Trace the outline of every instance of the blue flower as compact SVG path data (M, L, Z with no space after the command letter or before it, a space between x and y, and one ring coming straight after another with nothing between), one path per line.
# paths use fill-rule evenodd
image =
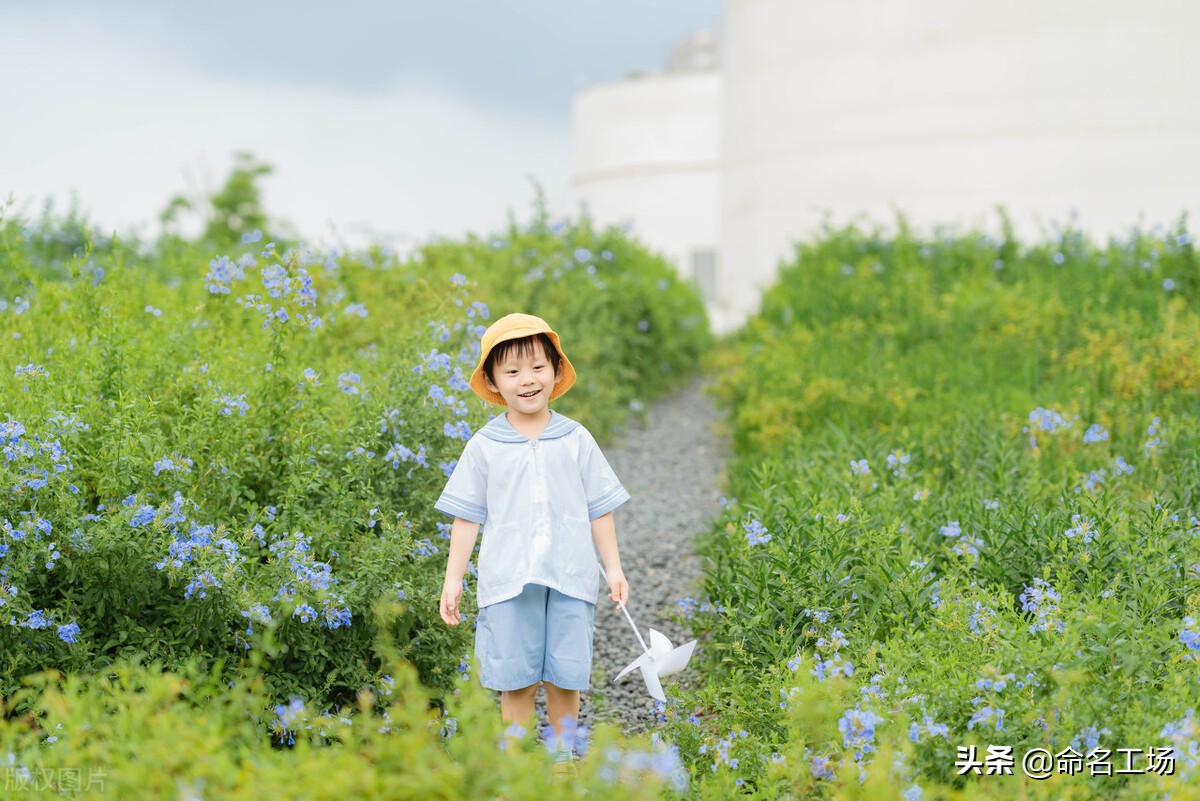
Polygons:
M1068 538L1073 538L1079 535L1084 543L1090 543L1095 537L1094 523L1081 515L1077 514L1072 516L1072 526L1063 533Z
M275 707L276 721L276 726L285 730L294 729L306 719L304 700L294 696L286 707L282 704Z
M1164 443L1159 435L1161 422L1160 418L1156 416L1152 420L1151 424L1147 427L1147 439L1143 446L1144 451L1148 456L1161 447Z
M697 599L690 597L678 598L675 603L678 612L684 619L690 619L693 617L698 604Z
M867 459L860 459L858 460L852 460L850 464L853 475L866 475L870 474L870 468Z
M15 445L26 432L24 425L20 422L10 419L0 424L0 443L8 445ZM9 455L9 460L12 460L13 456Z
M257 622L263 624L269 624L272 620L272 616L269 609L265 604L253 604L248 610L243 610L241 614L253 622Z
M172 457L164 457L154 463L154 475L157 476L164 471L177 471L186 473L190 473L190 469L194 463L190 458L182 457L170 458Z
M1033 578L1033 585L1026 585L1019 598L1022 603L1022 609L1036 613L1036 622L1029 627L1031 632L1056 630L1060 632L1064 629L1062 621L1057 619L1058 610L1058 602L1062 598L1048 582L1040 578Z
M444 423L444 432L445 436L466 441L470 440L472 433L471 426L465 421L460 420L453 423L449 422Z
M207 597L207 587L218 587L222 586L221 582L212 575L210 571L205 571L192 578L185 588L185 598L191 598L193 594L197 594L201 598Z
M439 371L450 371L452 364L450 354L440 352L435 348L423 357L423 365L419 366L417 372L421 372L424 368Z
M358 384L361 382L361 375L353 372L344 372L339 375L337 381L338 387L345 393L351 395L359 395L359 390Z
M1083 436L1083 442L1090 444L1109 440L1110 435L1108 431L1102 426L1098 424L1092 424L1085 432Z
M414 451L399 443L394 443L385 455L384 460L392 463L393 469L398 468L401 462L407 462L415 457Z
M151 505L143 505L134 513L130 520L130 525L134 527L139 527L153 521L156 515L156 510Z
M1071 747L1081 754L1089 754L1099 746L1101 736L1112 734L1108 728L1098 729L1094 724L1080 731L1072 738Z
M222 406L220 414L231 416L236 409L240 415L244 417L250 406L246 400L246 393L235 396L228 394L222 396L214 401L218 405Z
M923 716L923 720L920 724L914 723L910 724L909 738L913 743L922 743L926 738L941 737L948 739L948 735L949 729L948 725L936 723L932 717L925 713Z
M39 609L31 612L26 621L20 623L21 626L37 630L47 628L52 624L52 616L47 616L44 610Z
M1180 635L1180 639L1183 644L1191 650L1196 651L1200 651L1200 627L1198 627L1196 618L1192 616L1186 616L1183 620Z
M1029 421L1031 425L1042 431L1052 433L1061 428L1068 428L1072 426L1072 423L1062 416L1059 412L1041 407L1039 407L1029 413Z
M856 707L845 712L838 722L838 727L843 735L843 744L847 747L855 750L855 760L874 750L875 727L884 719L869 710L863 710Z
M39 378L46 377L48 374L44 367L31 363L24 365L18 365L15 369L14 377L28 376L35 378Z
M834 770L831 757L823 755L814 755L810 749L806 749L805 754L809 759L809 763L810 771L814 778L832 780L836 778L836 774Z
M544 745L549 753L553 754L563 751L572 751L581 756L586 754L590 729L585 725L580 725L575 718L567 716L560 722L561 734L557 733L552 726L546 726L542 731Z
M347 627L351 625L352 617L351 611L347 608L340 608L332 606L326 606L324 610L324 617L322 621L322 625L327 628L332 630L342 627Z
M450 279L451 286L459 287L463 286L466 282L466 277L459 273L455 273Z
M984 706L979 708L968 722L967 726L968 730L973 730L977 724L982 727L992 725L998 731L1003 729L1004 710L996 707L988 706Z
M995 621L996 612L992 609L984 606L977 600L974 604L975 610L970 616L968 620L968 626L972 632L978 634L989 633L998 629L998 625Z
M363 318L367 317L369 313L365 306L361 303L354 303L347 306L344 311L349 315L356 315Z
M752 547L772 540L772 536L761 522L752 518L743 524L746 534L747 543Z
M240 264L232 262L227 255L211 260L206 278L205 288L212 294L230 294L230 285L234 280L241 280L244 276L244 269Z
M899 478L905 478L906 467L911 460L911 455L894 449L887 457L887 462L894 475Z
M61 640L69 644L77 643L77 637L80 632L80 628L78 624L74 622L58 626L58 635Z

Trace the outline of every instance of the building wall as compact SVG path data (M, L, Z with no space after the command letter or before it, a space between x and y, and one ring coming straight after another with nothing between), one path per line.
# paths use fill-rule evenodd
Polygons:
M716 251L719 242L720 76L715 70L644 75L585 89L574 97L571 117L573 162L571 195L599 224L630 224L634 235L674 263L682 275L691 279L695 254Z
M691 276L695 254L716 254L709 310L714 329L732 330L757 308L758 298L798 239L808 238L825 220L838 224L861 218L887 226L900 211L920 229L943 223L998 229L997 205L1004 205L1021 235L1037 238L1073 216L1095 237L1126 233L1132 224L1174 223L1185 210L1200 213L1200 6L1200 0L822 0L727 0L719 41L719 55L698 70L647 75L585 89L576 96L571 113L575 158L572 194L602 223L630 221L636 234Z
M996 205L1005 205L1023 235L1037 235L1076 212L1093 235L1117 234L1139 220L1169 223L1200 201L1200 139L1200 47L1200 4L1189 0L1055 0L1012 0L962 3L957 0L841 0L837 3L784 0L728 0L722 30L724 158L718 328L733 327L756 308L760 289L773 280L778 260L788 255L795 240L810 235L826 217L838 224L861 215L885 224L900 210L916 223L997 224Z

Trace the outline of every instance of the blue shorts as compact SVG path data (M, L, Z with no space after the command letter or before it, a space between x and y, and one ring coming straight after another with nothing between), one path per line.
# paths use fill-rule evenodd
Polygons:
M480 679L485 688L503 691L518 690L544 681L566 690L587 690L590 684L594 622L594 604L568 596L542 585L526 584L519 596L479 609L475 638L475 654L480 666Z

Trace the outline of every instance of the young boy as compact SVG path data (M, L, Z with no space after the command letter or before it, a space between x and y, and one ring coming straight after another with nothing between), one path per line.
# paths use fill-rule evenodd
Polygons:
M483 686L500 691L502 716L506 722L530 725L535 713L535 695L539 682L545 686L547 713L561 744L564 722L569 726L579 717L580 694L590 683L595 598L600 587L596 550L606 569L610 601L627 602L629 588L621 567L612 512L629 498L589 432L581 425L547 407L575 383L576 372L562 350L558 336L541 318L517 313L498 319L482 335L480 361L469 382L479 397L508 409L480 429L468 442L435 507L454 518L439 614L448 625L457 625L465 571L482 524L484 528L478 563L476 651Z

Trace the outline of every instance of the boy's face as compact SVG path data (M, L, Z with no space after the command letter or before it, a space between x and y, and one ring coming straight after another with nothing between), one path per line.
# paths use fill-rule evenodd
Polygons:
M494 378L485 377L488 388L499 393L510 410L521 415L538 416L546 409L557 379L555 372L546 356L541 342L535 340L528 349L513 348L503 359L496 362L493 371Z

